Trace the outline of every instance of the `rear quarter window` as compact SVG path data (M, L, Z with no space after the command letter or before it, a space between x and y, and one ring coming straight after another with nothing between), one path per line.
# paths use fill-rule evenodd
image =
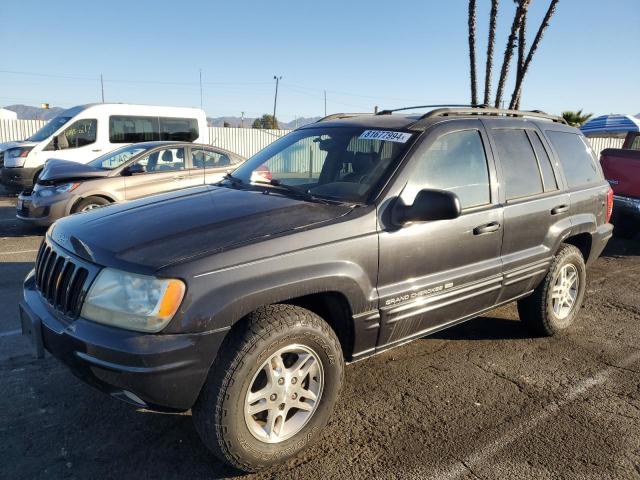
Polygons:
M559 158L559 162L564 172L569 188L596 183L602 180L602 176L596 164L590 148L580 135L568 132L547 130L545 133L556 151Z

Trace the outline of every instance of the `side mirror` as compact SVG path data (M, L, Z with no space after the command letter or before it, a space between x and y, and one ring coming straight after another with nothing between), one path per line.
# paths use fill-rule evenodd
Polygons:
M142 165L138 163L133 163L135 164L130 165L122 170L122 175L125 176L129 176L137 174L145 173L145 167Z
M421 222L452 219L457 218L461 212L461 206L458 196L454 193L449 191L429 189L424 189L418 192L412 205L406 206L400 202L396 203L393 212L393 219L394 223L401 225L412 222Z

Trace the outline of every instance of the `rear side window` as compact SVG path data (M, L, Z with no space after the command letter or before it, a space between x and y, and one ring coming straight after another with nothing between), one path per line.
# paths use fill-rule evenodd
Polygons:
M222 168L231 166L237 163L232 157L224 153L201 149L192 149L192 167L200 169L203 168Z
M197 120L193 118L156 117L148 116L111 116L109 122L109 137L111 143L133 143L162 140L171 141L193 141L199 137L199 132Z
M558 188L557 183L551 162L551 161L544 147L540 138L536 132L528 131L528 135L535 152L539 164L544 186L544 190L545 192L557 190Z
M631 143L629 147L629 149L634 150L640 150L640 134L636 134Z
M495 140L504 178L504 184L507 200L534 195L544 192L541 175L537 159L525 130L508 130L493 130L492 133Z
M559 161L562 167L569 187L573 187L597 182L601 180L601 176L595 162L590 149L580 135L567 132L547 130L545 133L550 140L559 157Z
M489 175L484 147L479 130L466 130L446 134L437 139L431 146L418 160L409 182L402 193L402 199L407 204L412 204L416 195L420 190L428 188L452 191L458 195L462 208L483 205L490 203Z

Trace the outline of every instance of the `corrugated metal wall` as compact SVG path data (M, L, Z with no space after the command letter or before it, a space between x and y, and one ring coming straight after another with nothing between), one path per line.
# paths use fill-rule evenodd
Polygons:
M273 141L287 134L291 130L266 130L247 128L235 128L209 127L209 135L211 144L237 153L244 156L249 157L268 145ZM33 134L47 122L35 120L0 120L0 143L15 140L22 140ZM612 138L602 138L592 137L588 139L598 156L604 148L621 148L624 139Z
M46 121L32 120L4 120L0 119L0 143L18 140L23 140L30 136L47 123Z

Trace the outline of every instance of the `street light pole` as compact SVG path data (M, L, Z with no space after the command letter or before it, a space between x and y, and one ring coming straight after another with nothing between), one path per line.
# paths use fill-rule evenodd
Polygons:
M200 96L200 107L202 110L203 106L203 99L202 80L202 69L199 69L199 78Z
M327 114L327 99L326 90L324 90L324 115L326 118Z
M278 94L278 88L279 80L282 79L282 76L278 76L280 77L274 75L274 77L272 77L276 80L275 93L274 102L273 117L274 124L277 123L276 118L277 96ZM277 124L276 124L276 128L277 128Z

